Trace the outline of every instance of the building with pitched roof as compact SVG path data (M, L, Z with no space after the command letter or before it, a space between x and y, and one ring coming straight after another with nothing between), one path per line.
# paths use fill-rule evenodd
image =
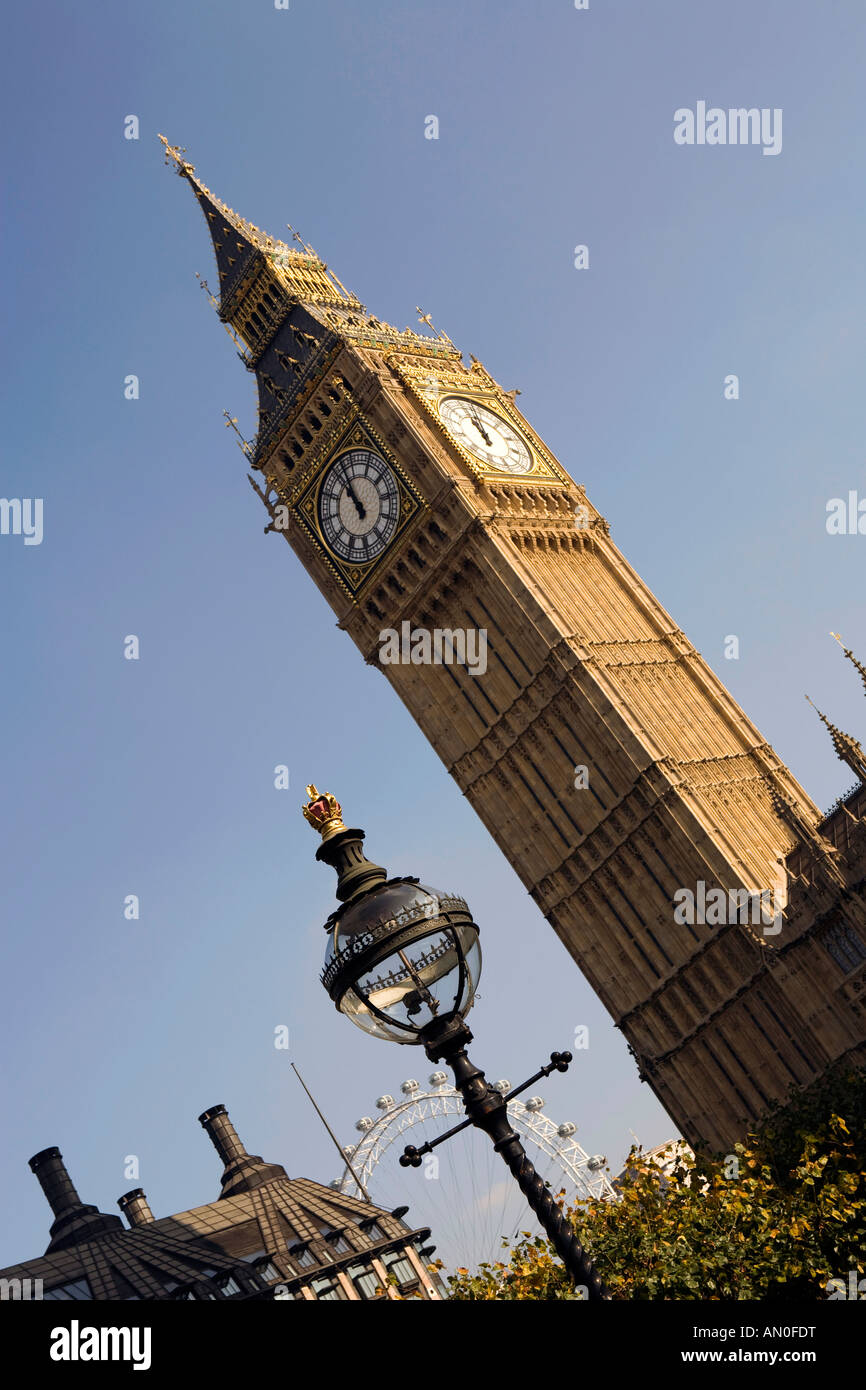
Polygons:
M305 1178L290 1178L282 1166L247 1153L223 1105L216 1105L199 1117L224 1165L219 1198L194 1208L156 1219L141 1188L125 1193L117 1202L127 1222L81 1201L57 1147L44 1149L29 1161L54 1214L45 1254L0 1270L0 1300L265 1300L348 1301L411 1296L436 1300L444 1296L440 1279L428 1268L430 1228L413 1229L405 1223L406 1206L388 1211Z

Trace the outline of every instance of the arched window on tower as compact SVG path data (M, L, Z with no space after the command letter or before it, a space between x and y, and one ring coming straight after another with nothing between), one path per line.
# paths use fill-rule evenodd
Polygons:
M832 958L846 975L857 969L866 959L866 946L855 929L845 922L837 922L828 929L823 938L823 944Z

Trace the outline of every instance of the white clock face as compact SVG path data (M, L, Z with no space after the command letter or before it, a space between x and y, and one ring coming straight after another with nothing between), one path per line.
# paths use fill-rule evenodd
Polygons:
M324 476L319 495L318 508L319 520L325 540L334 553L349 563L363 563L380 556L396 533L400 516L400 500L396 477L392 469L379 455L364 447L343 454L330 466Z
M515 429L500 416L471 398L452 396L443 399L439 405L440 416L454 438L466 449L490 468L516 474L529 473L533 466L532 455L528 446Z

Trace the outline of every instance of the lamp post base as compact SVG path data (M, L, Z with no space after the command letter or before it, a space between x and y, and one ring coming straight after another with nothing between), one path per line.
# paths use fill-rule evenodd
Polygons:
M610 1301L599 1276L572 1228L528 1157L519 1136L509 1123L506 1098L488 1085L483 1072L473 1065L465 1051L473 1036L461 1018L453 1017L438 1020L425 1028L421 1035L427 1057L433 1062L444 1061L453 1071L456 1087L462 1096L469 1121L492 1138L495 1151L501 1154L542 1225L559 1257L574 1282L586 1289L587 1299L594 1301Z

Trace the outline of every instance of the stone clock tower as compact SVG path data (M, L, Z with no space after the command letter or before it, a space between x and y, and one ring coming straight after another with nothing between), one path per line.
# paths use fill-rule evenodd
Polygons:
M866 909L866 792L862 785L826 820L612 542L607 523L478 360L467 367L450 339L392 328L368 313L309 247L275 241L224 205L201 183L179 149L165 146L180 175L188 180L210 227L219 270L219 312L259 384L259 431L248 451L252 483L268 509L271 530L283 533L367 662L381 668L627 1039L641 1073L689 1141L726 1150L773 1101L816 1079L842 1056L862 1064L866 1050ZM415 633L451 633L444 659L412 661ZM475 669L455 657L459 634L483 634L485 661ZM404 635L404 661L381 660L385 630Z

